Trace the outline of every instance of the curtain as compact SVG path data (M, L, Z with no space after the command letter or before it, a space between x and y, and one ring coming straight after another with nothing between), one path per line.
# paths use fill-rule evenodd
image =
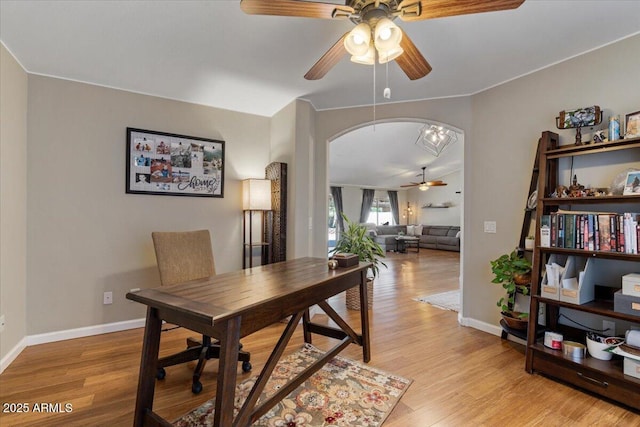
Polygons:
M393 218L395 226L400 224L399 208L398 203L398 198L397 191L390 191L392 190L388 191L388 195Z
M339 236L344 229L344 223L342 215L343 211L343 205L341 187L337 187L331 186L330 188L331 194L333 199L336 212L337 235Z
M371 207L372 206L375 194L375 190L371 189L363 189L362 203L361 208L360 219L359 223L363 223L367 222L368 217L370 213Z

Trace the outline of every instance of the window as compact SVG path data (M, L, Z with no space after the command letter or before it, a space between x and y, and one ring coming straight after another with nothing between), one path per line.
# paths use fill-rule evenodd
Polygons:
M331 194L329 194L328 209L328 241L330 249L335 246L337 235L337 218L335 206L333 198Z
M388 196L384 197L376 197L373 202L371 208L367 221L367 222L371 223L375 223L377 225L382 225L386 223L392 225L394 224L393 215L391 211L390 202Z

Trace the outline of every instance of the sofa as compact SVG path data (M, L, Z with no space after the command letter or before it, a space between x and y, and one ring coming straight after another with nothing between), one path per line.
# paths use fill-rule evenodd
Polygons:
M370 236L381 246L384 251L396 250L396 238L401 231L405 235L416 235L417 232L420 239L419 244L420 248L436 249L454 251L460 252L460 226L445 226L427 225L417 226L395 225L378 225L366 223L365 225Z

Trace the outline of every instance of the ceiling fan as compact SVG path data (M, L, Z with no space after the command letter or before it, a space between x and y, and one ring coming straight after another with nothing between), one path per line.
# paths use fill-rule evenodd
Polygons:
M409 184L399 186L402 187L418 187L422 191L427 191L430 187L441 186L445 186L448 184L441 180L427 181L425 179L425 174L426 166L422 166L422 180L420 183L412 182ZM420 173L416 176L420 177Z
M354 29L344 34L311 68L304 76L307 80L319 80L349 52L353 62L372 65L377 57L379 63L386 63L394 59L410 80L419 79L427 75L432 68L404 31L392 22L397 18L406 22L468 14L514 9L520 6L525 0L345 0L345 5L301 0L241 0L241 9L248 14L286 16L329 19L348 19L357 25Z

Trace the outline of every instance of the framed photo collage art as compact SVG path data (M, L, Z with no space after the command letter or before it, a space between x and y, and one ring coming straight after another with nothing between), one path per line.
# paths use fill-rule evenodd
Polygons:
M126 193L210 197L224 197L224 141L132 128L127 128L127 144Z

